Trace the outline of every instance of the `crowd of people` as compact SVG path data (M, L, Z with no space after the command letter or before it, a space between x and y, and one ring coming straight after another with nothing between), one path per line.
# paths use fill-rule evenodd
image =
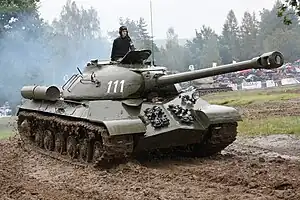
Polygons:
M8 102L6 102L1 106L0 107L0 117L9 116L13 113L11 113L12 111Z
M282 67L275 69L270 70L260 69L252 69L240 71L238 72L221 75L215 76L214 78L215 82L223 83L242 84L240 83L247 81L245 82L265 81L270 80L277 81L281 80L285 78L294 78L300 81L300 59L292 63L287 63L282 66Z

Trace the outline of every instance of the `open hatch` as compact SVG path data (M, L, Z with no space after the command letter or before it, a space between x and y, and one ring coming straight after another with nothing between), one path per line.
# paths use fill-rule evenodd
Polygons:
M151 50L140 50L136 51L130 51L121 59L120 63L123 64L144 64L144 61L148 59L152 52Z

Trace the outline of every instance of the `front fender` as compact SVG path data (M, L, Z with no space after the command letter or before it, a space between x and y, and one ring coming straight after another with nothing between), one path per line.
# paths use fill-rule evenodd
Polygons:
M140 133L145 133L146 131L146 127L143 122L139 119L121 119L117 120L103 121L103 122L107 129L110 135L114 136L119 135L133 134Z
M208 105L204 107L199 111L205 113L206 116L208 117L210 124L227 123L233 122L242 121L242 118L239 112L234 108L225 106L217 105Z

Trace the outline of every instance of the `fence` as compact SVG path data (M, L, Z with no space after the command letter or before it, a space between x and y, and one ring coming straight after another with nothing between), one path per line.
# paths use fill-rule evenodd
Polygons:
M270 80L263 81L249 82L244 82L241 84L229 84L230 88L231 86L233 90L243 90L258 89L276 87L290 85L300 84L300 81L295 78L283 78L285 79L277 80L278 81Z

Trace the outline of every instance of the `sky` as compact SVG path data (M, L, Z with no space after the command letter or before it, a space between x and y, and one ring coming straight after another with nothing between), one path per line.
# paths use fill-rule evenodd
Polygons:
M199 29L203 25L211 26L218 34L221 33L225 19L230 9L234 11L239 22L241 21L244 12L246 11L259 13L263 8L270 9L272 8L276 0L217 0L213 1L203 0L152 0L153 26L154 39L161 39L166 38L166 32L169 27L174 27L177 33L179 38L193 38L195 35L195 29ZM127 17L133 20L137 20L142 16L150 26L150 0L75 0L76 4L85 8L94 7L98 12L101 24L102 34L106 35L107 31L117 30L119 28L118 19L121 17L125 18ZM67 2L64 0L41 0L40 9L41 16L47 21L52 22L53 19L58 17L63 6Z

